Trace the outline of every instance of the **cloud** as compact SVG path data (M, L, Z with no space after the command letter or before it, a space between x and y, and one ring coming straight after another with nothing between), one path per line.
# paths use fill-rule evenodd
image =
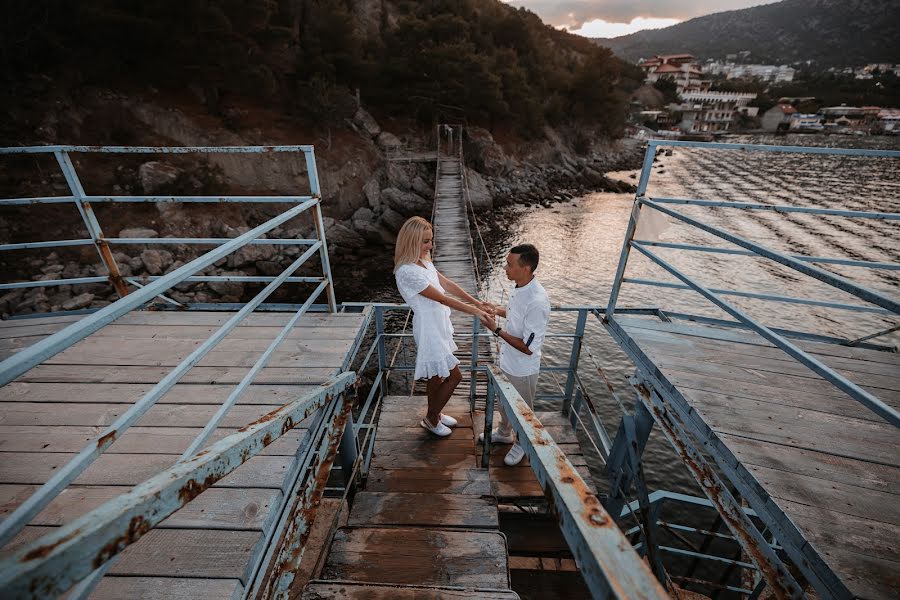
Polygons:
M572 33L586 37L593 38L611 38L626 35L643 30L665 28L676 24L682 21L675 19L651 18L639 17L634 19L629 23L613 23L600 19L596 19L584 22L579 29L569 29Z
M635 18L658 19L672 19L680 21L712 13L769 3L775 0L565 0L561 1L549 0L504 0L515 7L524 7L539 15L547 24L572 30L578 30L591 21L601 20L610 23L630 24Z

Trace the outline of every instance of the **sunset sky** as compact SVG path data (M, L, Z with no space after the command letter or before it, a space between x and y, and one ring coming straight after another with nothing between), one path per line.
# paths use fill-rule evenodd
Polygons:
M538 15L547 23L587 37L614 37L629 34L640 30L667 27L692 18L712 13L771 3L776 0L561 0L504 0L509 4L518 7L525 7Z

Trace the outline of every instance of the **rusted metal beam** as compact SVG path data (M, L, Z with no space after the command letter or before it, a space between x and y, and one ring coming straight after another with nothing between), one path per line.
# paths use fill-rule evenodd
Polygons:
M518 435L519 442L529 459L531 467L559 517L561 530L578 564L582 575L594 598L648 599L669 597L649 569L571 463L546 431L531 409L497 367L491 366L488 372L502 405Z

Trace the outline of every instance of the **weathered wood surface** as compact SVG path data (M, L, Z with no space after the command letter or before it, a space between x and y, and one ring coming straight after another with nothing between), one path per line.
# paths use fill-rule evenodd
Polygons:
M497 505L494 499L474 495L389 492L371 492L367 491L357 494L349 521L349 526L421 526L454 527L485 529L498 527Z
M425 528L384 528L366 527L340 529L335 535L322 575L322 579L347 580L362 582L435 586L457 586L496 589L509 589L507 556L504 536L498 532L456 531Z
M218 312L139 312L126 315L0 389L0 520L88 444L233 314ZM303 422L188 504L126 550L91 598L226 598L247 583L249 560L282 499L282 487L307 424ZM173 465L293 314L267 313L252 315L151 408L15 538L5 552L78 517ZM211 440L218 440L261 416L297 398L338 371L364 320L360 314L308 315L302 318L270 362L223 420ZM0 322L0 354L17 352L79 319L75 315Z
M900 596L900 555L895 544L900 531L900 431L759 336L706 326L663 323L655 319L619 318L629 336L653 362L664 379L679 391L696 415L724 445L728 461L736 463L790 522L797 536L801 537L858 598L886 599ZM803 349L892 406L900 408L900 354L812 342L797 342Z
M477 598L483 600L518 600L520 595L508 590L464 589L442 589L438 587L406 586L366 584L347 582L330 582L319 581L310 583L304 590L300 600L335 600L339 599L362 600L466 600Z

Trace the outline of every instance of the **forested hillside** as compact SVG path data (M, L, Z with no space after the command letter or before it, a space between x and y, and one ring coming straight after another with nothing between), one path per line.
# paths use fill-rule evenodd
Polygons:
M638 72L588 40L545 26L535 14L513 8L496 0L225 0L217 2L197 0L83 0L78 2L14 0L6 3L0 52L7 93L15 94L33 76L50 76L61 85L93 85L117 88L152 86L164 90L189 90L202 98L210 114L223 115L231 99L249 100L319 124L341 123L355 108L357 90L362 104L377 115L409 115L425 126L439 119L464 119L475 125L512 127L526 136L540 134L542 126L576 122L595 124L611 134L620 132L625 97L641 78Z

